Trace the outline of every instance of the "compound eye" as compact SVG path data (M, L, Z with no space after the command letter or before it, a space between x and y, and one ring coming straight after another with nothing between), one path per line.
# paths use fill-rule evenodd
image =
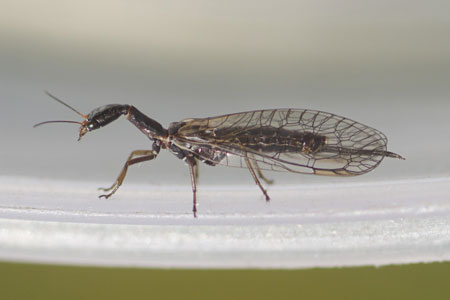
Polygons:
M100 125L98 121L94 119L92 119L87 121L86 127L88 131L96 130L96 129L100 128Z

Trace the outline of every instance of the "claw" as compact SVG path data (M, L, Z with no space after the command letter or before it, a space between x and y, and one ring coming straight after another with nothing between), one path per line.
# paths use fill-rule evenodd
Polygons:
M111 194L107 194L99 195L98 198L103 198L107 199L112 196L113 193L109 193Z

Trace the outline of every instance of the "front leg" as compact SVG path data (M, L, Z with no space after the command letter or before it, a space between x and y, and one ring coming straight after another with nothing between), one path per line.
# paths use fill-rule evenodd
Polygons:
M107 188L98 188L101 190L107 192L112 190L113 191L108 194L100 195L99 198L103 197L107 199L115 193L121 185L126 175L129 166L138 163L151 160L155 158L156 158L157 154L152 150L134 150L129 156L123 168L116 181L115 181L111 187ZM132 158L136 156L140 156L141 157L134 158Z

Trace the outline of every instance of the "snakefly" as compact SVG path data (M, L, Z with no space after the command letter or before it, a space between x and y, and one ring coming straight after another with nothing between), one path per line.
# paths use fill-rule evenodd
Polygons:
M387 139L384 134L373 128L337 115L320 111L304 109L272 109L251 111L204 118L191 118L170 124L168 129L130 105L113 104L102 106L85 115L47 92L50 97L74 111L82 117L84 121L49 121L38 123L34 127L47 123L64 122L80 124L78 141L88 132L101 128L123 115L145 135L151 140L152 146L150 150L136 150L131 153L115 182L108 188L100 189L107 193L98 197L108 198L116 192L123 182L129 166L156 158L161 148L166 149L187 163L190 173L193 195L193 213L196 218L196 181L198 177L198 160L210 166L222 165L232 167L247 168L268 202L269 195L262 185L260 179L268 184L272 182L263 176L262 170L291 172L305 174L348 176L360 175L369 172L379 165L384 157L404 159L401 155L387 151Z

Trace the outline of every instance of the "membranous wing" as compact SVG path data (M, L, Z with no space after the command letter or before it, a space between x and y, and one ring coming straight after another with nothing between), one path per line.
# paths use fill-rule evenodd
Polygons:
M329 175L358 175L366 173L376 167L388 153L386 149L387 139L382 133L375 129L349 119L329 113L311 110L291 109L273 109L246 112L200 119L188 119L172 124L168 130L173 132L174 142L177 146L193 153L204 162L215 165L219 164L234 167L247 167L246 158L262 170L285 171L310 174Z

